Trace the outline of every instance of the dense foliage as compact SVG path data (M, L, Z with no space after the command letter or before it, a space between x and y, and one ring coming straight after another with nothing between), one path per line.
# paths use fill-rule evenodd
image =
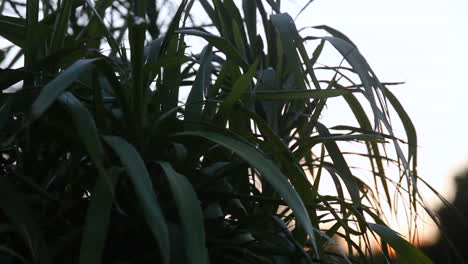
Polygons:
M172 10L167 1L100 1L64 0L56 2L33 0L23 1L1 0L0 35L12 45L4 49L0 81L1 176L0 183L0 262L7 263L311 263L372 262L372 247L378 247L387 255L387 244L395 249L402 263L431 263L422 253L386 225L384 207L397 210L393 200L406 199L406 211L412 220L420 200L417 188L415 129L403 108L385 84L381 83L353 43L343 34L327 26L314 27L328 35L316 37L297 30L293 18L280 11L280 1L244 0L241 5L229 0L184 0ZM355 120L329 128L321 121L328 101L342 98ZM345 58L342 64L330 68L317 63L326 45L333 47ZM368 159L371 176L368 180L349 165L350 155ZM389 121L390 110L395 112L405 128L405 142L396 138ZM339 141L362 145L364 152L350 153L343 151ZM336 193L322 191L324 179L333 180ZM400 174L394 177L384 173L390 164L399 168ZM337 246L336 239L345 240L344 252ZM387 157L386 152L396 153L394 158ZM203 43L203 50L197 50L198 43ZM373 237L378 237L378 244L372 244Z

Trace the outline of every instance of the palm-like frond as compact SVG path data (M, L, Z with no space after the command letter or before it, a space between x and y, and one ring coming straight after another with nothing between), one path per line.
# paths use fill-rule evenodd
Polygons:
M27 0L25 13L14 9L23 5L12 1L1 1L11 7L0 18L0 36L11 42L19 56L8 56L8 69L1 70L1 94L0 125L2 133L2 196L15 201L16 207L1 203L4 248L0 256L25 262L56 263L72 258L83 263L120 261L144 263L158 261L170 263L313 263L320 261L369 262L373 236L380 237L384 253L387 244L394 248L402 261L430 263L429 259L387 226L384 207L395 208L391 193L407 193L409 215L414 216L421 200L417 190L416 153L417 140L414 127L404 109L385 84L380 82L358 49L345 35L327 26L315 27L326 32L327 36L309 36L299 32L290 16L281 12L280 1L243 1L240 8L233 0L194 1L182 0L170 20L157 21L161 6L144 1L134 3L105 1L66 1L59 5ZM355 121L328 128L322 120L328 101L343 97ZM336 67L325 67L317 63L325 45L332 45L347 63ZM368 158L372 181L368 180L352 167L352 155ZM404 142L396 137L390 123L390 110L396 112L405 129ZM192 8L204 10L211 26L199 26ZM361 144L364 153L350 153L343 150L343 143ZM395 180L385 172L389 162L401 169ZM326 192L322 186L326 179L334 181L336 194ZM345 239L349 257L336 245L335 238ZM195 38L206 45L200 53L190 43ZM10 68L23 53L25 59L23 68ZM386 156L392 145L397 155ZM331 73L332 78L322 79L322 72ZM38 216L35 223L28 221L30 215Z

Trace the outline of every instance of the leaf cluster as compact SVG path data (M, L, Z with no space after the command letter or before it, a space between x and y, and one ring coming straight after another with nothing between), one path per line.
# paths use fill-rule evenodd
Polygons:
M280 1L244 0L240 6L232 0L183 0L168 19L158 22L163 3L152 1L98 1L63 0L57 3L35 0L21 2L1 1L0 36L11 43L1 63L8 66L0 71L0 133L1 138L0 161L0 259L6 263L155 263L284 263L371 262L372 238L377 238L385 254L389 245L396 250L401 261L411 263L431 263L423 254L386 225L381 200L393 208L391 193L407 193L408 210L413 216L420 199L417 191L416 154L416 134L410 119L394 95L376 76L354 44L340 32L327 26L315 27L326 32L326 36L303 36L288 13L281 13ZM327 127L321 120L328 101L343 98L358 125ZM325 67L317 63L326 45L332 45L342 56L348 66ZM368 160L373 182L367 183L349 164L349 155L360 155ZM405 127L407 152L393 133L389 118L389 108L393 108ZM365 153L346 153L340 146L345 141L364 146ZM387 163L395 163L400 170L400 177L394 181L384 173ZM323 193L320 185L327 177L335 183L336 195ZM207 25L198 24L192 10L198 6L206 13ZM385 155L385 145L393 145L397 156L394 160ZM204 42L202 52L196 52L190 41ZM336 239L345 239L347 255L337 245ZM331 73L331 78L322 80L321 72ZM22 57L24 64L14 69Z

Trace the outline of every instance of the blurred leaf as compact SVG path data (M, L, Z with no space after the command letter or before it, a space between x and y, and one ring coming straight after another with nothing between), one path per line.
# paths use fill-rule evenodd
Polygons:
M401 104L395 96L389 89L385 88L384 93L391 104L395 110L401 120L405 130L407 136L408 142L408 162L413 162L413 168L412 166L413 173L416 173L417 165L417 150L418 146L417 141L417 135L416 130L409 116Z
M419 250L419 249L408 242L399 234L391 229L383 225L378 224L368 223L369 227L375 232L396 251L398 255L398 263L414 263L429 264L433 262Z

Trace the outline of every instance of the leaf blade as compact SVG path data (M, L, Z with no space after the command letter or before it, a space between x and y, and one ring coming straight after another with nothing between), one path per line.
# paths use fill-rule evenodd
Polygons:
M408 263L414 263L429 264L433 262L426 256L416 247L411 244L407 241L399 234L386 226L378 224L368 223L369 227L375 232L396 251L399 257L399 260L404 260Z
M154 191L152 187L152 183L145 165L143 161L135 148L122 138L114 136L104 136L103 139L115 152L126 169L129 177L134 186L137 197L142 207L147 222L158 244L163 259L163 263L168 264L169 262L170 251L169 244L169 231Z
M187 261L194 264L201 264L208 263L208 252L205 243L205 235L202 210L195 192L190 182L185 177L174 170L170 163L162 161L159 162L159 164L165 172L166 178L169 183L173 197L176 202L182 226L185 236L185 240L184 240L187 251Z
M46 84L42 89L39 95L34 102L31 107L31 113L34 118L38 118L55 100L61 93L71 86L71 84L77 80L85 73L93 69L93 63L98 59L84 59L78 61L74 63L51 81Z
M264 156L263 154L253 147L240 140L222 134L218 132L208 131L186 131L175 134L174 136L194 136L204 138L227 148L237 154L253 167L259 171L262 175L276 190L283 197L285 201L294 211L298 221L304 228L310 237L314 237L314 230L311 224L311 221L304 204L298 194L287 180L287 179L274 163ZM317 254L316 244L312 244L314 248ZM312 242L316 242L313 239Z

